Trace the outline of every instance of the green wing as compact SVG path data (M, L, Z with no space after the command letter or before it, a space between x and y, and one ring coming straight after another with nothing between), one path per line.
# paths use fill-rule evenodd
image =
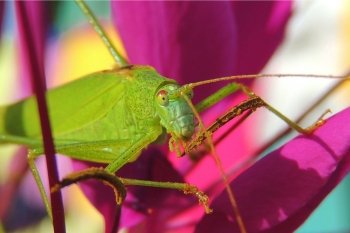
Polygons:
M82 160L112 163L110 169L112 171L137 158L143 148L156 140L164 132L155 112L147 111L141 118L129 105L135 105L133 91L144 87L152 77L136 75L145 69L147 74L149 67L133 70L109 71L92 74L60 87L48 91L47 95L51 124L57 152ZM0 143L11 143L27 145L32 151L32 155L35 157L43 153L40 125L36 103L34 96L12 105L0 107ZM139 109L154 109L148 105L158 87L164 80L156 75L154 84L149 87L141 100L135 100Z
M76 130L94 122L105 116L120 99L123 95L125 89L124 85L128 81L115 71L109 71L91 74L75 81L48 91L47 95L48 101L51 124L54 133L54 137L61 134L66 134L71 131L76 131ZM36 142L41 136L40 127L36 102L33 96L12 105L6 106L0 108L0 135L6 135L21 138L32 139Z

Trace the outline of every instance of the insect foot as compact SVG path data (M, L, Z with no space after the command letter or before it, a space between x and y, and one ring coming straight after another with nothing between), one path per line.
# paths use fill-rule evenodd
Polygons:
M326 120L324 119L325 115L329 114L330 112L331 114L331 110L329 109L327 109L312 125L306 128L305 129L305 133L307 134L311 134L317 129L321 126L325 124Z
M51 188L51 192L55 192L74 183L89 179L95 179L103 181L103 183L112 187L115 193L116 197L116 202L119 206L120 205L122 204L126 196L126 190L124 185L118 177L102 168L93 167L88 169L72 173L67 176L61 181L57 184Z
M212 213L213 210L209 207L209 198L204 192L200 191L197 187L193 185L187 184L184 190L184 194L190 194L195 195L198 199L199 204L203 205L203 206L205 210L206 214L208 214Z

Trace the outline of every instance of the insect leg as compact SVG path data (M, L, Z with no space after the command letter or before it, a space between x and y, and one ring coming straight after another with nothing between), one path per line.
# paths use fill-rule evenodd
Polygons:
M95 142L91 148L86 148L85 143L78 143L71 145L56 146L56 150L61 153L64 153L71 157L79 156L79 157L89 161L97 161L103 162L101 158L98 160L98 157L103 157L105 162L113 160L104 170L97 168L93 168L74 173L71 174L61 181L59 185L55 187L53 191L76 182L87 179L94 178L105 181L110 184L117 192L122 194L124 189L123 185L134 185L164 188L175 189L183 191L186 194L191 194L196 196L201 204L205 207L206 212L210 212L208 205L208 197L196 187L192 185L184 183L163 182L149 181L145 180L127 179L120 178L115 176L114 172L118 170L127 163L133 161L139 154L143 148L155 140L162 131L154 130L136 140L127 148L119 154L115 154L108 155L106 148L113 150L113 145L118 143L118 141L107 141ZM82 156L82 153L90 153L90 155ZM40 176L37 176L38 181L37 182L39 187ZM73 150L76 154L70 154ZM86 145L91 146L91 142ZM32 162L32 167L36 165ZM38 150L37 153L41 153ZM114 159L112 160L112 155Z
M217 92L203 100L195 106L198 111L202 111L212 106L227 96L234 92L238 89L240 89L239 84L231 83L221 89ZM309 106L307 110L294 121L288 120L296 125L300 122L311 112L341 86L345 83L349 81L349 79L343 79L336 83L326 91L322 97ZM180 156L184 156L185 152L190 152L203 143L206 138L204 134L202 133L196 136L190 143L188 143L184 153ZM292 128L286 128L267 143L259 149L257 150L256 155L261 153L268 148L279 138L281 138L285 135L290 132ZM249 111L246 115L242 116L237 123L232 126L217 140L213 143L215 144L223 138L225 138L225 135L230 132L238 126L246 118L253 112ZM322 117L330 110L327 110L316 122L311 128L316 128L323 122ZM231 115L230 111L236 112L237 110L234 108L240 108L241 103L235 106L221 117L225 117L225 115ZM219 125L219 122L215 122L207 128L210 133L210 128L218 129L215 125ZM205 153L203 149L196 156L200 158ZM350 74L346 74L342 77L348 77ZM255 94L255 98L258 98ZM229 87L231 85L234 87ZM250 101L249 99L245 101ZM217 95L214 97L212 96Z
M105 169L107 171L113 173L115 172L125 165L126 163L134 161L140 154L143 149L150 144L155 141L162 132L162 131L161 127L159 129L151 131L135 140L132 145L131 145L123 152L119 155L117 157L114 161L109 164L108 165Z
M206 129L206 131L199 133L190 143L186 145L185 151L186 153L190 153L192 151L206 140L208 136L210 136L221 127L234 118L241 115L245 112L250 111L255 111L257 108L265 106L265 102L259 97L255 96L248 99L235 106L229 110L221 116L211 125Z
M265 107L276 115L288 124L292 128L301 133L306 134L310 134L316 129L324 123L323 117L331 111L327 109L312 125L306 128L303 128L299 125L296 122L291 120L280 112L257 95L246 86L241 84L233 83L226 86L207 98L195 106L198 111L202 111L210 107L222 99L234 92L238 89L240 89L250 97L248 100L246 100L235 106L225 113L220 117L210 126L208 128L206 133L199 133L190 143L188 143L185 149L185 152L188 153L192 151L197 147L202 144L207 137L207 134L211 134L224 125L230 120L236 117L249 110L254 111L260 107ZM327 96L337 88L341 84L337 84L326 93ZM322 98L314 104L310 109L322 102L324 98ZM301 119L305 117L304 114Z
M305 134L310 134L320 126L324 124L324 120L323 117L331 111L329 109L324 112L315 122L315 123L310 126L306 128L301 127L300 125L295 122L291 120L272 106L265 101L259 97L248 87L242 84L239 84L241 90L251 98L255 98L256 97L260 99L261 101L265 103L264 107L266 108L277 116L284 121L292 128L300 133Z
M264 101L259 97L265 104L265 107L278 116L288 124L292 128L302 133L311 133L321 125L324 123L323 116L329 112L329 110L325 111L317 121L311 126L305 129L301 127L297 124L299 122L310 112L317 106L322 102L341 85L349 80L349 72L342 76L314 75L290 75L286 74L278 75L261 74L257 75L244 75L228 77L220 78L216 80L209 80L203 81L196 83L192 83L185 85L184 89L193 89L194 87L218 81L231 80L243 78L273 77L286 77L290 76L293 77L297 77L308 76L316 78L343 78L327 91L323 97L322 97L309 107L307 111L295 121L292 121L270 105ZM243 90L247 95L253 98L258 97L249 88L241 84L237 83L230 83L202 101L195 106L198 112L201 112L219 102L224 98L229 95L233 93L239 89ZM201 134L196 137L190 142L184 150L188 152L191 151L205 140L204 135L205 134ZM290 130L286 130L279 136L285 135ZM239 105L233 107L232 111L235 111L235 108Z
M29 150L28 155L28 163L33 176L37 185L38 186L41 197L44 202L45 207L48 214L51 219L52 219L52 215L51 206L46 192L40 175L38 171L37 167L35 163L36 158L40 156L42 154L38 154L33 150Z
M199 190L196 186L187 183L169 182L164 182L154 181L144 180L132 179L120 178L123 184L128 185L143 186L159 188L173 189L177 190L182 191L186 194L190 194L196 196L200 204L205 208L205 212L208 214L212 212L212 209L209 208L209 204L208 203L209 199L207 195L203 192Z
M67 176L63 179L57 184L53 187L51 188L51 192L55 192L61 189L74 183L93 178L96 179L101 180L106 184L112 187L115 193L116 197L116 204L121 205L124 200L126 196L126 192L124 184L123 184L119 178L112 173L110 173L106 171L102 168L93 167L84 170L72 173Z
M178 190L184 192L184 194L190 194L196 196L199 202L205 209L205 213L211 213L212 211L209 207L209 200L208 196L198 189L196 186L185 183L171 182L162 182L145 180L133 179L122 178L118 177L111 173L101 168L91 168L80 171L72 173L66 177L58 184L51 189L52 192L58 191L60 189L70 185L74 183L89 179L96 179L101 180L105 183L112 187L116 195L116 202L120 206L125 198L126 194L125 186L142 186L159 188L172 189Z
M115 158L115 154L104 152L102 148L107 148L111 143L116 144L116 141L110 142L112 141L103 141L94 143L90 142L86 142L71 144L66 144L60 145L63 142L57 143L56 150L59 153L67 154L67 156L88 161L103 162L111 161ZM29 150L28 157L28 163L38 188L48 214L52 218L51 206L40 175L37 168L35 161L39 156L43 154L43 150L40 146L34 149ZM123 142L119 143L123 145ZM90 149L90 155L88 152ZM113 149L118 149L117 147Z

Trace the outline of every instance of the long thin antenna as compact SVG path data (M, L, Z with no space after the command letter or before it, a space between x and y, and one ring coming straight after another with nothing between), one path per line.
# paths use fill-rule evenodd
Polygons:
M88 19L89 23L93 26L94 29L99 35L108 49L110 53L119 66L122 67L128 66L129 64L126 60L117 50L114 46L104 30L86 3L82 0L76 0L77 5L79 6Z
M252 74L248 75L242 75L230 76L212 79L200 81L199 82L191 83L188 84L183 86L183 88L189 88L189 89L193 88L197 86L214 83L216 82L229 81L241 79L248 79L265 78L269 78L273 77L277 78L288 77L305 77L320 78L341 79L341 78L346 79L350 74L347 74L343 76L325 75L305 74Z

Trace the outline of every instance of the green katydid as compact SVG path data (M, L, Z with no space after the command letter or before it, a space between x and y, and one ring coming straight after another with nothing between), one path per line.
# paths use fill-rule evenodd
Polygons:
M194 110L188 102L192 95L192 89L197 84L189 84L181 87L173 80L162 77L152 67L142 66L130 66L122 60L122 68L95 73L73 82L49 91L47 96L50 109L50 116L52 123L56 149L58 152L77 159L107 163L106 171L111 173L116 171L127 163L134 161L146 146L165 137L168 132L172 135L171 144L179 154L182 146L186 147L195 132ZM0 116L3 120L0 124L0 142L21 144L25 145L31 150L29 162L48 209L50 208L33 160L43 152L40 131L35 103L32 97L14 104L0 108ZM242 86L229 85L213 97L220 96L209 101L209 105L205 107L201 104L195 107L199 112L217 102L222 98L240 88L251 94L249 104L259 103L242 110L240 105L234 109L238 111L252 110L258 107L265 106L272 110L270 106ZM73 95L74 102L64 103L60 102L63 96ZM304 130L287 119L281 117L299 131L304 132ZM120 56L115 53L115 49L108 45L114 56L120 60ZM194 144L202 143L202 139L193 140ZM164 187L171 188L176 186L168 183ZM230 77L226 80L233 80L237 77ZM146 181L140 185L147 185ZM157 186L154 182L150 186ZM197 195L197 191L191 191ZM125 118L126 114L129 118Z

